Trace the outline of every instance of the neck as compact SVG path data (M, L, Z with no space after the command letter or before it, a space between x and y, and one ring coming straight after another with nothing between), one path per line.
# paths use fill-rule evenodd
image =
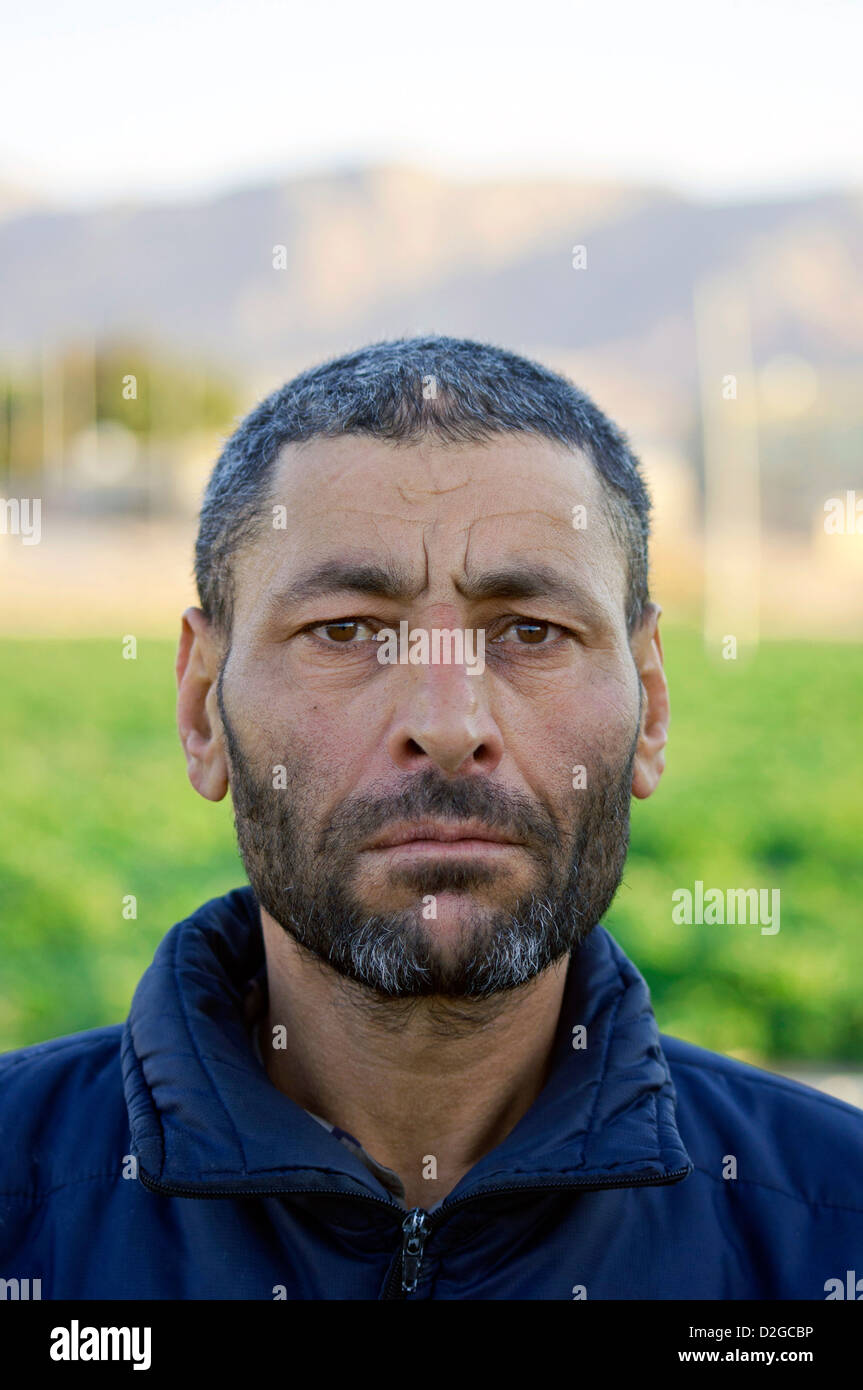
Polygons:
M353 1134L376 1161L395 1171L403 1182L408 1205L427 1209L447 1195L469 1169L507 1136L530 1107L546 1082L569 961L568 955L524 986L484 1000L429 998L386 1000L340 975L303 948L261 908L268 974L269 1010L261 1032L261 1048L270 1080L296 1103ZM279 1047L273 1047L274 1029L279 1027Z

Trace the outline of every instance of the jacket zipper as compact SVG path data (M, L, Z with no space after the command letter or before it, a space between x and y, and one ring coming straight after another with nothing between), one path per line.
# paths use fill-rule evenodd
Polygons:
M425 1241L429 1232L429 1217L424 1208L416 1207L411 1210L402 1225L403 1237L401 1264L401 1289L404 1294L410 1294L415 1291L422 1263Z
M402 1242L398 1260L394 1262L387 1277L381 1299L404 1298L416 1291L427 1239L455 1208L491 1197L527 1191L561 1191L579 1187L587 1190L618 1189L643 1185L659 1186L672 1184L688 1175L693 1167L689 1165L660 1176L636 1175L624 1180L612 1178L606 1181L587 1178L558 1183L512 1185L491 1189L444 1204L434 1216L421 1207L412 1208L401 1222ZM160 1195L189 1197L207 1200L222 1197L243 1197L330 1194L353 1200L371 1202L401 1213L402 1209L392 1200L368 1194L348 1193L339 1188L226 1188L204 1192L174 1184L160 1182L148 1177L141 1169L139 1176L143 1187Z
M635 1176L628 1180L612 1179L608 1181L585 1179L575 1179L562 1183L512 1185L489 1190L481 1194L465 1197L444 1205L434 1217L423 1208L417 1207L410 1211L402 1224L403 1236L401 1262L391 1272L382 1295L383 1299L404 1297L416 1291L426 1240L454 1208L485 1198L526 1191L562 1191L577 1187L587 1190L622 1188L641 1185L670 1185L688 1175L692 1170L691 1165L658 1177L649 1175Z

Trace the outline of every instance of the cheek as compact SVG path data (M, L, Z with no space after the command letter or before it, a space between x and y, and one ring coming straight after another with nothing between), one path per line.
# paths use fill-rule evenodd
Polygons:
M637 722L638 704L633 684L618 680L604 680L580 692L573 706L573 722L577 737L586 747L587 751L593 751L608 761L615 762L627 754Z
M310 699L307 694L291 697L283 688L244 706L245 745L256 766L265 774L278 764L285 765L290 783L305 808L315 817L319 808L323 816L350 792L364 757L361 742L362 727L358 728L337 702Z
M637 726L638 702L635 681L622 672L613 676L605 674L556 689L547 699L520 710L510 724L507 740L514 760L522 770L527 782L569 806L575 777L577 783L581 774L591 781L591 771L620 768L627 758Z
M288 734L288 754L294 762L298 775L309 790L309 794L315 805L328 806L336 804L350 789L357 776L357 768L362 765L363 754L352 729L337 712L314 705L306 707Z

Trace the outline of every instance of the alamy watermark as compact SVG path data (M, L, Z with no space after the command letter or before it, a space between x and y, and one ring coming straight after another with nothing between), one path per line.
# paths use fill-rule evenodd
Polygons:
M77 1319L73 1319L69 1327L57 1326L51 1331L50 1359L57 1361L132 1361L134 1370L148 1370L151 1364L151 1327L82 1326Z
M20 536L24 545L35 545L41 542L41 498L0 498L0 534L8 534Z
M780 889L732 888L724 890L715 887L705 890L703 881L696 880L693 892L686 888L672 891L672 921L677 924L733 925L738 924L761 925L761 934L776 934L780 929Z
M0 1278L0 1300L5 1301L11 1300L16 1301L41 1300L41 1278L32 1279L28 1277L23 1278L13 1277L11 1278Z
M824 504L825 515L823 525L826 534L863 534L863 494L858 498L856 490L846 490L844 498L836 497L827 499Z
M482 674L485 668L485 629L410 629L408 620L401 620L398 633L392 628L383 628L374 635L380 646L377 657L380 664L447 665L466 665L468 675Z

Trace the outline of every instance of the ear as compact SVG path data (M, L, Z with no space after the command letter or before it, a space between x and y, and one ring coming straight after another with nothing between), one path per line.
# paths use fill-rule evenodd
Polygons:
M179 733L186 757L189 780L200 795L213 802L223 799L228 789L228 768L217 698L217 684L220 661L220 644L216 641L210 622L200 608L191 607L184 612L175 669L178 687L177 716Z
M641 722L633 769L632 794L641 799L649 797L656 788L665 766L664 750L667 743L670 714L668 687L664 671L662 643L658 625L661 609L656 603L647 603L641 624L633 636L631 648L643 690Z

